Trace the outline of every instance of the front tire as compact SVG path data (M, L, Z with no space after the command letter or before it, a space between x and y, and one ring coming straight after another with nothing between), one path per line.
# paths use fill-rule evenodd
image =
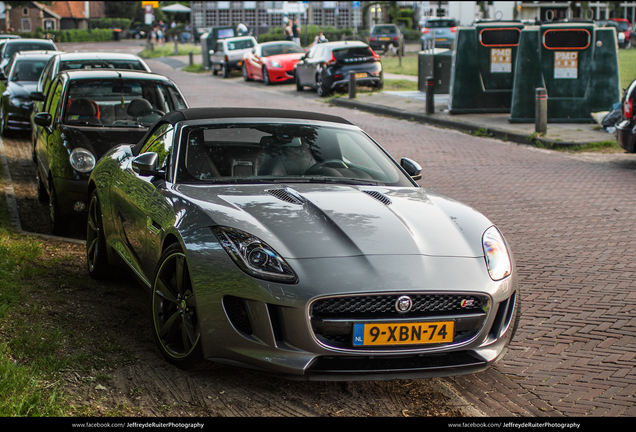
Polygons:
M246 65L244 61L244 63L242 69L244 81L252 81L252 78L250 78L248 70Z
M298 91L302 91L304 90L304 86L300 84L300 80L298 76L298 72L296 71L295 77L296 89Z
M104 233L100 206L96 190L91 195L88 212L86 246L87 265L89 274L92 278L98 280L107 278L112 272L112 268L108 261L106 249L106 243Z
M155 340L161 353L168 362L182 369L189 369L203 362L203 358L201 346L201 336L196 297L192 286L186 257L178 243L167 248L161 256L152 289L151 299L152 311L152 321Z
M267 86L271 85L271 81L269 76L268 69L265 67L263 67L262 71L263 81L266 86Z

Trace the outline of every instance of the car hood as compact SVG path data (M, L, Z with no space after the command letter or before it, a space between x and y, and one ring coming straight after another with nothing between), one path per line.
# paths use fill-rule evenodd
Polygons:
M295 259L372 255L420 255L458 257L474 257L483 256L481 241L482 234L492 224L482 215L473 209L456 201L417 187L399 188L296 184L287 186L278 185L258 186L203 186L179 185L177 191L185 196L187 201L193 202L212 219L212 224L240 229L258 237L268 243L286 258Z
M90 150L96 158L98 160L110 149L120 144L136 143L142 139L147 131L147 128L126 128L104 127L78 127L65 125L63 128L63 132L66 141L70 142L70 149L79 148L84 148Z
M14 81L8 83L8 88L11 93L12 97L15 97L24 99L28 99L30 93L36 91L37 82L25 81L12 82Z

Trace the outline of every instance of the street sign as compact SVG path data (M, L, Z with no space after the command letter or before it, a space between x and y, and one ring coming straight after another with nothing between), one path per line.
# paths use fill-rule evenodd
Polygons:
M145 10L146 6L150 6L153 8L159 8L159 1L142 1L141 3L143 8L144 8Z

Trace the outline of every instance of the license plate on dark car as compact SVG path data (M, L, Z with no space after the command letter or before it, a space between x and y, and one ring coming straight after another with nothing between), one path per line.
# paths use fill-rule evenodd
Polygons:
M365 323L354 324L354 335L353 346L379 346L402 345L411 345L441 343L449 343L453 341L454 333L454 321L442 321L440 322L396 323L375 323L371 324Z

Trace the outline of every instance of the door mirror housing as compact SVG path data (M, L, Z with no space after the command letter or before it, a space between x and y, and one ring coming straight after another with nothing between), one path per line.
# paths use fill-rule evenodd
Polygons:
M421 173L422 169L420 165L416 162L410 159L406 158L402 158L400 164L401 166L413 180L420 180L422 177Z
M41 92L37 91L39 92L31 92L29 95L29 99L36 101L41 101L42 103L45 99L45 95Z
M34 117L34 123L39 126L45 127L49 127L50 126L52 121L52 117L50 113L44 112L43 112L36 114Z
M159 157L157 153L153 152L147 152L149 153L144 153L136 157L132 162L132 167L135 172L142 176L154 176L164 178L165 172L157 169L157 166Z

